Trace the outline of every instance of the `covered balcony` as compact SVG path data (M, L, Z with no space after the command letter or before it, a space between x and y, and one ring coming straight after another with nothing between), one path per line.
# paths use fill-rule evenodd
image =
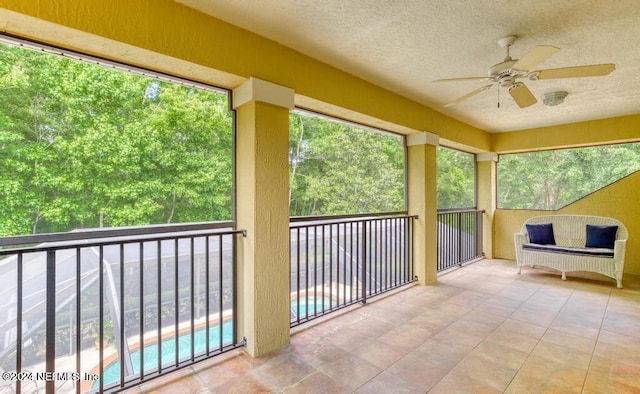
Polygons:
M614 112L600 111L598 101L582 98L583 107L521 107L514 94L482 107L473 101L467 111L440 107L452 99L446 88L438 87L423 97L407 86L431 81L391 82L403 63L386 63L359 73L337 57L307 53L314 45L296 47L291 33L270 38L252 31L262 27L242 19L256 10L211 5L203 1L114 1L20 2L0 0L4 41L45 52L186 85L224 90L229 108L230 138L211 146L229 146L230 221L87 229L71 232L0 237L0 360L3 371L0 393L187 392L632 392L640 386L640 333L640 220L637 208L640 173L636 171L569 204L545 209L499 207L498 160L510 154L640 142L640 108L634 95L616 95ZM395 135L403 155L402 206L399 210L291 217L290 134L292 113L307 112ZM552 269L526 267L517 275L513 236L528 218L542 214L576 214L615 217L629 229L622 290L609 277L581 272L568 273L565 281ZM438 202L438 148L443 147L469 153L473 166L473 202L462 209L440 209ZM635 36L636 5L622 2L614 8L590 4L585 16L602 15L602 29ZM621 56L611 87L633 89L639 81L628 58ZM415 12L474 17L477 10L413 5ZM544 17L539 16L524 42L530 47L554 38L546 34ZM598 48L609 46L595 21L587 34ZM577 93L600 91L590 82L566 82ZM5 80L22 82L21 67L4 67ZM383 7L368 10L363 20L397 10ZM14 142L3 136L0 146L4 158ZM437 29L418 41L442 41ZM126 123L138 120L127 117L112 128L127 131ZM478 33L496 29L472 23ZM158 91L150 89L142 100L153 100ZM183 142L180 137L167 143L168 149ZM578 33L561 36L567 45ZM574 59L592 50L573 50ZM546 4L547 13L526 14L556 16ZM626 48L625 54L637 55L637 48ZM449 27L461 22L449 16ZM15 126L3 118L0 127ZM291 20L281 26L301 24Z
M640 281L638 277L629 277L622 292L595 276L586 275L570 276L570 280L563 282L557 274L542 270L531 270L525 275L515 275L512 260L485 259L440 276L434 286L408 285L390 294L375 299L363 306L356 306L307 326L292 330L291 343L285 348L256 359L236 350L220 358L204 362L170 376L143 385L130 392L173 392L178 389L193 392L289 392L293 393L356 392L429 392L440 393L463 392L633 392L638 385L638 356L634 350L640 345L636 330L639 323Z

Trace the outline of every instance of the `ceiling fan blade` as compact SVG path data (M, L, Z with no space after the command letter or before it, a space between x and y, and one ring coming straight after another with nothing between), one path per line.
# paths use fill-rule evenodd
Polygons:
M513 64L511 68L516 70L523 71L529 71L540 63L547 59L559 51L560 49L556 47L548 45L538 45L531 50L525 55L520 59Z
M464 81L483 80L489 80L489 78L487 77L465 77L461 78L440 79L432 81L433 82L447 82Z
M516 103L520 108L524 108L534 104L538 101L528 88L522 83L518 82L511 86L508 91Z
M492 87L492 85L490 84L477 89L464 95L453 101L444 105L444 107L449 107L472 97L479 93Z
M615 70L615 64L611 63L607 64L590 65L541 70L533 73L534 77L533 79L550 79L565 78L582 77L605 76Z

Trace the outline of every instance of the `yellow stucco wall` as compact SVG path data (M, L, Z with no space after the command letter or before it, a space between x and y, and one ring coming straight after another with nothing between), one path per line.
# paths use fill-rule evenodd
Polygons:
M497 258L515 259L513 233L519 232L525 220L533 216L559 214L576 214L612 217L624 223L629 233L629 237L627 242L624 274L640 275L640 209L637 204L640 199L640 188L636 185L640 184L640 171L633 174L557 211L502 210L497 210L494 217L495 253Z
M494 214L494 254L495 258L500 258L514 260L516 259L515 252L514 233L519 232L523 224L528 218L536 216L557 214L555 211L516 210L497 209Z
M478 160L476 169L477 177L477 209L485 211L483 215L483 232L482 237L483 241L482 250L487 258L494 258L493 233L493 222L495 210L496 192L496 185L495 181L496 169L496 164L495 160Z
M592 145L640 141L640 114L620 117L604 119L540 128L504 133L492 134L492 148L494 152L503 153L571 147Z
M612 217L624 223L629 233L626 251L625 267L624 272L629 274L640 275L640 208L638 204L640 200L640 171L629 176L558 211L561 214L583 214Z
M436 196L436 146L427 144L408 146L408 182L407 189L409 214L418 216L414 223L414 261L415 273L420 284L431 284L437 281L437 250L436 199L431 196Z
M247 230L247 236L239 240L238 255L238 270L241 278L238 282L239 327L239 331L247 338L247 351L254 356L262 355L286 345L289 340L289 252L288 171L288 109L261 102L252 101L238 107L237 154L237 181L238 227Z

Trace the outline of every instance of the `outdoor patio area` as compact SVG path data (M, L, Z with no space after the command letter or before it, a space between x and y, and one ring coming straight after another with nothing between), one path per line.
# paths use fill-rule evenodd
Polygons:
M624 290L616 289L614 280L595 275L568 275L568 281L562 281L558 272L527 268L518 276L514 261L486 259L441 275L436 286L411 285L389 295L374 298L365 306L356 306L296 328L286 349L255 360L237 350L159 378L128 391L153 393L275 392L324 393L359 392L381 393L402 392L515 392L581 392L585 393L636 392L640 384L640 277L624 276Z

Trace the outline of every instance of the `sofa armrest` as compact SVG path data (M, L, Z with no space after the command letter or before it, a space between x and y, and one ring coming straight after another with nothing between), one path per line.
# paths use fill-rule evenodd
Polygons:
M616 240L614 244L614 258L616 265L616 273L622 275L623 270L624 266L625 254L626 243L626 239L624 240Z
M514 233L514 240L516 256L516 260L519 265L520 265L522 260L521 257L523 246L527 241L527 235L523 233Z

